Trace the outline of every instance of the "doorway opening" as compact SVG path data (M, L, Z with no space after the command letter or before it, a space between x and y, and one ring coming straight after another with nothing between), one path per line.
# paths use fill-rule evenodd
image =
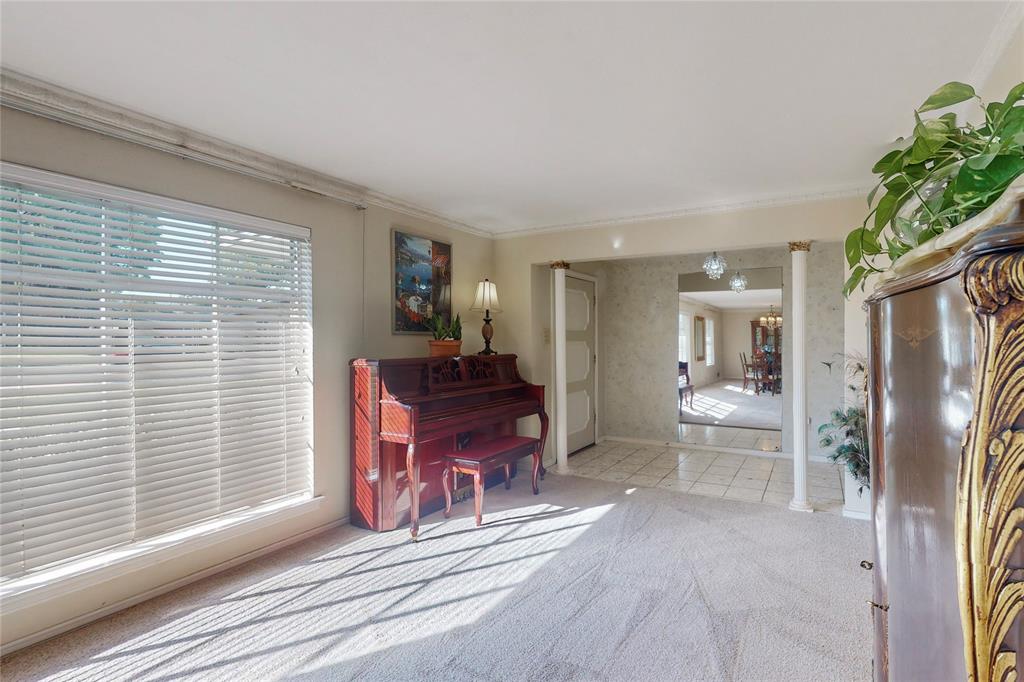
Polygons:
M711 279L703 272L685 273L678 276L678 388L679 438L680 442L776 452L780 449L783 414L783 376L784 320L781 267L744 269L745 287L733 286L731 272L718 279Z

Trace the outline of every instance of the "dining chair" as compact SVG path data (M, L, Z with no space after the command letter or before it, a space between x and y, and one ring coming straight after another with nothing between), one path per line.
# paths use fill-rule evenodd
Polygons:
M688 366L688 362L679 362L678 380L679 413L681 414L685 399L687 404L692 410L693 402L694 388L690 379Z

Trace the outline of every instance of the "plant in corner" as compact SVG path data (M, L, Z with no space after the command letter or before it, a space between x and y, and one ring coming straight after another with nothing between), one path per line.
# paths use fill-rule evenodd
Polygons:
M869 212L862 225L850 232L845 241L845 254L852 272L844 287L847 296L858 286L863 287L868 276L885 271L875 259L886 257L891 262L942 233L970 219L993 204L1024 169L1024 82L1014 86L1002 102L983 103L969 84L950 82L937 89L914 113L915 124L911 138L899 138L900 147L884 155L871 170L879 179L868 196ZM956 112L948 112L932 118L921 117L925 113L938 111L975 99L979 108L977 124L957 120Z
M865 488L870 487L870 467L866 409L866 363L864 359L856 356L847 356L844 362L849 383L847 387L855 396L854 403L832 410L829 421L818 427L820 447L834 449L828 456L832 462L842 463L859 485L858 494L862 493ZM825 364L831 370L833 363L827 362Z
M457 356L461 353L462 333L461 317L457 314L455 318L450 324L445 324L443 318L436 313L424 323L432 333L434 338L428 342L431 357L438 357Z

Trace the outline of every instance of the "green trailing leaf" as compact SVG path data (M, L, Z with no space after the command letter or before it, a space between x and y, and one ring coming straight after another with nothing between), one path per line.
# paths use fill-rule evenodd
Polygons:
M861 251L863 255L876 255L881 253L881 247L876 234L869 230L865 229L861 231ZM851 267L854 263L850 263Z
M877 192L882 185L879 182L869 193L867 199L867 204L870 209L874 201L874 198Z
M932 93L918 109L917 111L923 113L929 111L945 108L968 100L975 96L975 92L972 86L962 83L953 81L942 86Z
M980 110L970 121L958 122L956 112L951 111L932 118L922 118L922 113L946 108L976 98L973 87L964 83L950 82L937 89L913 115L913 136L901 142L903 146L885 154L871 167L879 182L868 195L868 212L864 224L852 231L845 241L845 257L852 271L843 289L846 296L859 286L863 288L868 277L885 266L874 262L876 258L894 260L977 214L995 202L1014 179L1024 174L1024 82L1010 89L1004 101L987 104L979 100Z
M866 230L863 229L850 232L845 241L845 253L848 265L852 267L858 263L862 257L862 246L863 234Z
M898 196L890 190L879 202L875 215L874 224L876 229L880 229L891 221L899 207Z
M850 276L847 280L844 286L844 296L848 296L855 289L865 280L868 271L863 265L858 265L853 268Z
M955 200L961 203L971 202L976 199L983 201L994 195L998 196L1012 180L1024 172L1024 155L1005 154L994 157L986 167L979 169L972 168L969 163L964 165L956 177L954 195Z
M1024 101L1024 81L1011 88L1004 102L1004 106L1008 107L1013 106L1019 102Z
M996 129L996 136L1003 141L1004 145L1008 142L1011 144L1021 144L1014 142L1017 136L1024 131L1024 106L1016 106L1008 111L1000 118L999 123Z
M872 168L872 173L884 175L889 174L900 167L899 161L904 153L903 149L898 149L890 152L883 156Z

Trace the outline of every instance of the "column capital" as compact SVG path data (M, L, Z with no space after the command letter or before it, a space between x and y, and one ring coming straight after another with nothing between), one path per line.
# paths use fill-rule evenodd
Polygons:
M805 241L790 241L788 244L790 252L802 251L809 252L811 243L811 240Z
M558 260L550 262L550 268L554 270L560 269L565 270L570 269L571 266L570 263L564 260Z

